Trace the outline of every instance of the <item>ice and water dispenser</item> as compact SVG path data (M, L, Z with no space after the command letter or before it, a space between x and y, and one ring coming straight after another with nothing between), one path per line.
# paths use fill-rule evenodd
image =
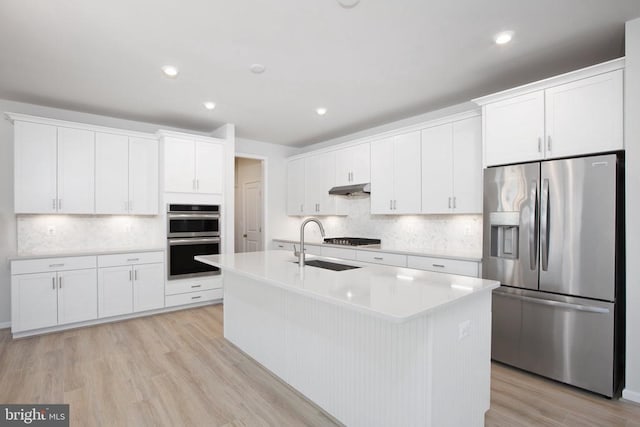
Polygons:
M519 219L520 212L490 212L490 231L491 235L490 252L492 257L511 259L518 259Z

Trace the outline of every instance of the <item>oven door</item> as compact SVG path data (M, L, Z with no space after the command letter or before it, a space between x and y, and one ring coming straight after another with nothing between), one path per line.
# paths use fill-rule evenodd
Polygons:
M215 255L220 254L220 238L204 237L199 237L195 238L182 238L168 239L168 278L169 280L220 274L220 269L194 260L194 257L200 255Z
M220 235L220 215L216 213L199 213L195 214L187 213L167 213L167 236L171 238L174 237L186 237L207 236L214 237Z

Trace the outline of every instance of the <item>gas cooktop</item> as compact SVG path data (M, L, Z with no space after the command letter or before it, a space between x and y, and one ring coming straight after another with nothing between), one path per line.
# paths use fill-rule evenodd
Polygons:
M380 239L359 238L349 237L339 237L335 238L325 238L324 243L336 245L357 246L378 246L382 243Z

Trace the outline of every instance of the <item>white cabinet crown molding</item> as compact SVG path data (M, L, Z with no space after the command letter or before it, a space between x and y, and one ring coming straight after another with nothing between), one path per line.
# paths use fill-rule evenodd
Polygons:
M10 112L4 112L7 119L13 123L17 121L45 124L59 127L93 131L97 132L120 135L157 140L156 134L108 127L61 120Z
M222 143L226 142L226 139L196 134L161 129L156 132L155 136L159 138L166 137L170 137L182 139L189 139L202 141L209 142L213 142Z
M508 89L495 93L473 99L472 101L480 106L521 95L532 92L545 89L601 74L625 68L625 58L621 57L603 63L597 64L562 74Z
M288 161L328 152L335 151L354 146L368 143L387 138L425 129L443 124L455 122L482 115L480 109L472 109L464 112L449 115L408 126L402 127L368 136L359 138L346 142L341 143L294 155L287 158Z

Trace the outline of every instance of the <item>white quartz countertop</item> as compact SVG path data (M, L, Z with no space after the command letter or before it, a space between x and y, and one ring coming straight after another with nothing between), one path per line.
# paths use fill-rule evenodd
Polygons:
M307 260L320 259L362 267L357 269L338 271L328 270L307 265L302 269L295 263L297 259L288 251L267 251L233 254L196 256L195 260L219 267L225 270L300 294L359 311L368 313L387 320L400 323L442 308L464 298L469 298L478 293L489 291L499 286L499 282L470 277L430 272L405 268L370 264L323 257L307 256Z
M482 255L475 253L453 252L439 252L432 249L414 248L402 248L383 244L379 247L355 246L329 244L321 242L313 242L305 241L305 246L309 245L325 247L332 247L358 250L400 254L405 255L425 256L446 259L453 259L465 261L480 262L482 261ZM298 244L299 240L281 238L277 238L273 241Z
M93 256L117 254L121 254L143 252L153 252L164 251L165 247L154 247L150 248L126 248L122 249L96 250L87 250L71 252L54 252L30 254L21 254L8 257L9 261L18 260L39 259L68 257L85 256Z

